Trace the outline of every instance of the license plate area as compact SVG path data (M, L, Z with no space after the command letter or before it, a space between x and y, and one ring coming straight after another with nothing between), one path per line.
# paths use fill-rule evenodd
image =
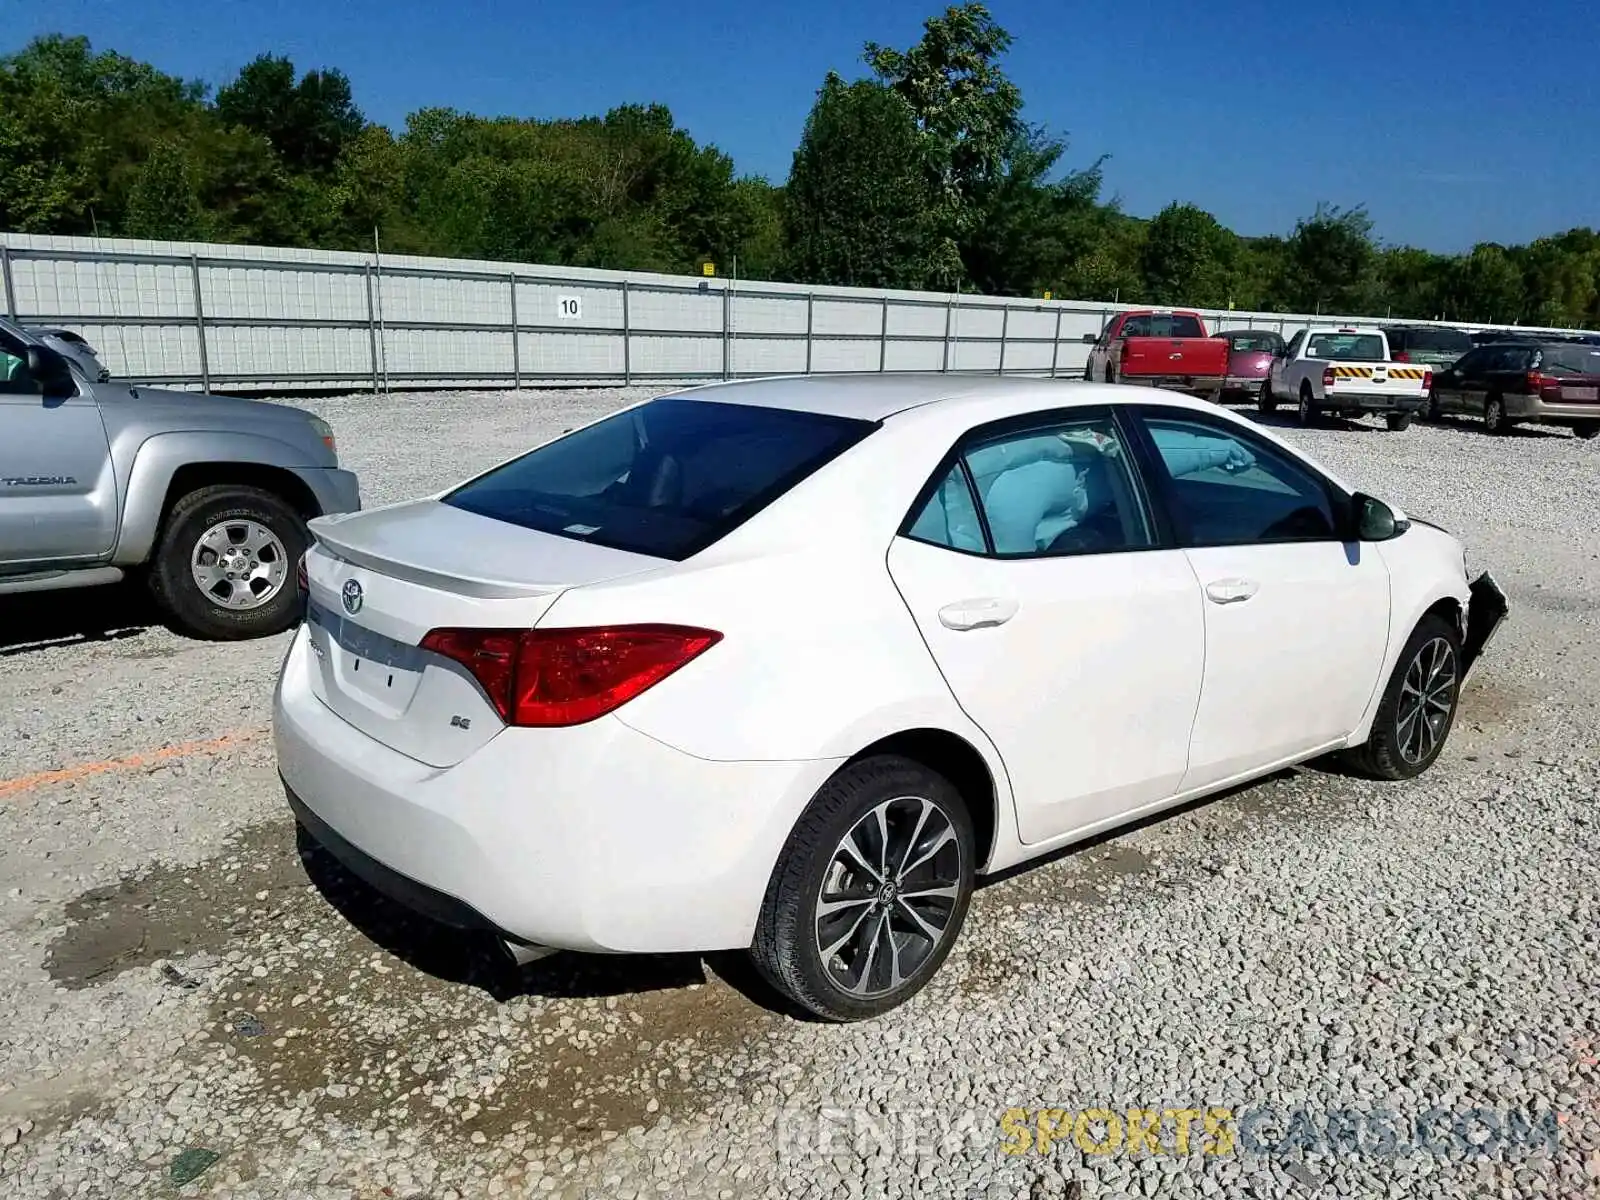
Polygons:
M1561 396L1563 400L1587 402L1593 402L1600 399L1600 387L1588 386L1563 386L1560 391Z
M424 668L424 653L419 647L407 645L354 622L312 601L308 606L308 624L313 650L319 659L323 681L328 692L350 697L390 717L403 714L414 696Z

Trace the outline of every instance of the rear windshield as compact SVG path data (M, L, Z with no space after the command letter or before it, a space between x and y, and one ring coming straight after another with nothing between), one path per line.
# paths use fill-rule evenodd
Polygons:
M1546 346L1541 349L1540 371L1553 375L1600 375L1600 348L1581 344Z
M1376 334L1351 334L1328 333L1312 335L1306 357L1317 359L1328 359L1342 361L1386 361L1386 348L1383 336Z
M1146 336L1173 338L1202 338L1206 336L1202 325L1196 317L1182 314L1150 314L1129 318L1122 330L1123 337Z
M1401 335L1408 350L1415 352L1461 355L1474 348L1471 337L1463 331L1447 329L1422 328L1404 330Z
M712 544L877 427L870 422L818 414L667 396L614 415L532 451L460 487L443 499L452 506L538 531L659 558L682 560Z
M1255 352L1274 353L1284 346L1283 340L1279 335L1269 332L1250 332L1246 333L1232 333L1225 335L1229 341L1231 352Z

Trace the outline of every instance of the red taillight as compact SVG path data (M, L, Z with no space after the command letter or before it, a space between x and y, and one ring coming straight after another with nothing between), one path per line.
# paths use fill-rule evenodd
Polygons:
M1433 382L1433 373L1431 369L1425 371L1422 384L1422 390L1426 393L1431 391Z
M1119 358L1125 362L1131 355L1131 347L1129 342L1125 340L1120 343Z
M1551 381L1537 371L1529 371L1526 377L1526 388L1529 393L1540 393Z
M1409 363L1411 360L1409 352L1401 351L1393 354L1393 361L1403 363Z
M1335 373L1332 367L1326 367L1323 372L1322 379L1322 385L1324 389L1334 386L1335 380Z
M566 726L588 722L625 704L721 640L720 632L669 625L630 625L609 627L519 630L435 629L422 638L421 647L460 662L475 676L504 720L518 726Z

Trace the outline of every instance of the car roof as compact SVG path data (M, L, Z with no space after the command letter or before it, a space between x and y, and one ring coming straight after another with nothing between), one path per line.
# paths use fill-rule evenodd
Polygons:
M1198 398L1148 387L1094 383L1069 378L980 376L932 373L846 374L776 377L715 383L669 393L681 398L785 409L878 422L907 411L937 405L991 411L995 418L1029 411L1120 403L1156 403L1214 411L1216 406Z

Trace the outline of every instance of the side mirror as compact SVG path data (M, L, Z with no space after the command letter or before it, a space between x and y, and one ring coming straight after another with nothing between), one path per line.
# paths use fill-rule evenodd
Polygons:
M1081 336L1083 344L1088 345L1093 345L1097 343L1099 339L1099 334L1087 333Z
M77 390L71 369L64 357L50 348L41 346L28 346L25 352L25 361L29 373L40 386L42 394L48 398L60 398L74 396Z
M1365 542L1377 542L1389 540L1404 532L1408 523L1397 518L1393 510L1384 501L1358 492L1353 498L1357 540Z

